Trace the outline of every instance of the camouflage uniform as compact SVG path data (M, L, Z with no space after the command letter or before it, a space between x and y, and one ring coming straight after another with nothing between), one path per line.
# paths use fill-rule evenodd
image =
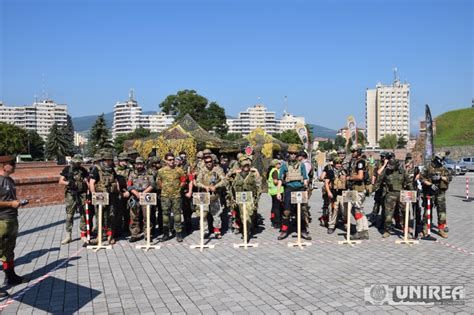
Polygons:
M109 193L109 205L103 207L103 229L105 230L108 237L112 237L115 232L116 221L118 204L118 199L119 191L117 183L117 176L115 172L114 168L108 166L104 164L97 167L98 177L95 188L96 192L104 192Z
M219 166L212 166L214 167L210 170L206 167L199 172L197 176L196 185L198 189L203 190L212 186L217 190L214 192L210 192L211 198L209 207L209 211L213 221L214 230L213 232L220 235L221 229L221 219L222 209L220 201L220 194L222 194L222 190L226 187L227 183L226 177L221 167ZM208 218L208 212L206 208L204 215L205 218ZM208 228L210 228L209 221L208 223Z
M430 196L431 200L431 209L437 208L438 228L440 236L447 238L447 233L445 232L446 216L446 192L449 187L449 184L452 179L452 177L447 169L442 165L441 158L437 155L436 155L430 165L424 169L420 176L423 184L424 200L424 208L427 209L427 197ZM423 230L426 235L427 229L426 223L427 217L427 213L425 210L425 221Z
M357 234L354 238L359 239L368 239L368 222L363 210L366 193L365 180L364 178L361 180L353 180L349 181L349 187L356 191L358 195L358 201L352 204L352 215L355 217ZM360 171L363 171L364 175L367 171L366 161L360 157L360 153L357 158L352 158L350 164L350 176L357 176ZM354 146L354 144L350 150L361 152L361 145Z
M87 186L86 181L88 174L84 168L79 166L70 165L65 168L61 174L70 184L65 187L66 220L66 232L71 233L72 231L74 215L77 210L80 215L80 223L81 237L85 237L87 228L86 228L84 204L86 200ZM73 180L73 183L69 182Z
M397 161L391 160L382 174L378 179L378 186L383 186L387 192L385 199L385 220L383 237L387 237L390 235L389 231L391 226L394 212L398 209L404 214L405 208L405 204L400 201L400 194L401 190L408 190L412 189L412 184L408 175L403 168L399 167Z
M143 219L146 226L146 206L142 206L139 204L139 200L136 196L132 195L129 200L130 216L130 226L129 226L131 235L133 238L137 238L141 232L140 223L143 222L139 219ZM134 190L140 193L144 192L148 188L153 185L153 177L147 174L146 169L140 170L136 169L129 174L127 186L130 193ZM150 221L150 228L153 229L153 226ZM139 159L138 157L135 163L138 163Z
M251 230L256 216L257 210L256 206L255 201L260 196L261 192L261 180L259 174L254 170L252 169L248 172L240 171L236 173L234 178L232 182L232 188L235 193L248 191L252 192L254 201L253 203L246 203L247 218L244 218L244 214L240 204L236 206L236 210L241 214L237 217L240 217L240 222L246 221L250 231L249 236L252 232ZM240 162L241 166L250 165L250 161L247 159L245 159ZM238 221L236 222L237 227L241 227ZM235 195L234 198L235 201Z
M346 188L346 177L347 173L342 166L335 166L327 173L327 179L332 195L331 204L329 209L328 222L328 232L329 234L333 233L337 222L338 214L340 213L344 214L345 210L343 201L342 197L342 193ZM341 164L342 160L337 157L333 160L335 164Z
M174 218L174 229L177 233L181 233L182 228L181 223L181 189L186 180L186 177L183 170L177 167L171 168L169 166L165 166L159 170L157 174L157 187L161 189L161 204L163 211L163 232L166 237L170 230L170 213L173 212Z
M122 195L127 191L127 181L129 177L132 170L129 165L123 166L118 165L115 169L117 175L117 179L119 184L119 191L120 189L119 199L117 205L117 229L123 232L128 231L130 223L130 210L128 207L128 198ZM129 160L127 152L123 152L118 157L119 161L127 161Z

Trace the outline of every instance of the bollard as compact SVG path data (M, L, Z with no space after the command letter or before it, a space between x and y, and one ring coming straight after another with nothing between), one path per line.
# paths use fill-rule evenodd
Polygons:
M469 195L469 177L466 176L466 198L462 201L469 202L471 201Z
M86 227L86 231L87 243L90 243L90 224L89 207L89 202L90 201L86 200L85 211Z

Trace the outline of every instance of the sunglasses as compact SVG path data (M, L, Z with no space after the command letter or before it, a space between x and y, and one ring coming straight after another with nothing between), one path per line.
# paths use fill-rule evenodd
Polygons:
M204 162L207 164L211 164L212 162L212 160L209 160Z
M175 161L175 159L167 159L168 162Z

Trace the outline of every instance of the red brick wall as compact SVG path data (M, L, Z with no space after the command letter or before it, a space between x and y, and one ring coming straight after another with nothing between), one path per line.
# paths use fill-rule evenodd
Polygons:
M15 181L17 189L17 197L20 199L29 199L29 204L25 207L32 207L48 205L60 204L64 203L64 187L58 184L60 171L66 166L62 165L58 165L54 162L26 162L22 163L18 163L15 172L12 176Z

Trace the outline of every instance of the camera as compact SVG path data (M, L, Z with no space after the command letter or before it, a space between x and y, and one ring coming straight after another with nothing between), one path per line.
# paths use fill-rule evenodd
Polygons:
M19 201L20 205L20 206L24 206L28 204L29 202L29 200L24 199Z

